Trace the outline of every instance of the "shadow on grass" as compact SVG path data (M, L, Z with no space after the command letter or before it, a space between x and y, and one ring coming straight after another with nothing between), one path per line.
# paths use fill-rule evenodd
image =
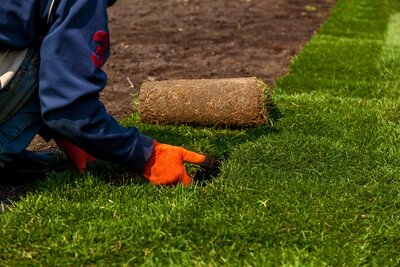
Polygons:
M231 128L214 126L209 127L182 125L151 125L141 123L137 113L123 123L126 126L135 126L141 129L142 133L151 136L159 142L180 146L205 154L207 158L206 162L200 166L189 164L187 168L189 174L197 185L204 185L219 175L222 162L228 160L233 150L242 144L248 142L253 142L264 136L279 133L279 130L273 125L283 117L279 109L273 101L271 97L267 97L266 104L266 109L268 113L268 122L263 125L251 128ZM101 161L97 161L89 166L88 170L97 177L101 177L103 181L110 183L116 186L128 184L143 184L147 183L141 172L132 170L129 166Z
M133 118L128 124L133 125L139 124L138 127L143 128L143 132L160 142L180 146L197 151L206 155L208 160L199 168L189 169L189 173L194 180L201 184L210 181L220 173L220 167L222 162L228 160L232 152L239 146L244 143L257 141L259 138L273 134L278 134L280 130L275 127L275 123L281 119L283 115L277 106L272 100L272 98L267 98L266 107L268 114L268 122L261 126L250 128L233 128L218 126L207 127L201 126L179 125L155 125L141 124L138 117Z
M209 127L201 126L179 125L153 125L143 124L139 122L139 117L129 121L130 125L134 125L143 128L143 132L160 142L181 146L189 148L196 146L194 143L199 143L200 147L195 147L202 153L214 156L217 159L228 158L233 149L243 143L255 141L261 137L272 134L276 134L280 131L275 127L275 123L281 119L284 116L274 102L269 98L266 105L266 107L268 114L268 119L267 123L256 127L247 128L245 127L236 127L234 128L222 126L213 126Z
M229 160L230 154L240 145L247 142L253 142L264 136L280 133L274 124L283 117L278 107L269 98L266 106L269 116L267 124L252 128L206 127L182 125L152 125L142 124L139 120L137 114L127 121L126 126L133 125L143 129L142 132L152 137L160 142L181 146L206 154L208 160L201 166L187 165L188 172L197 185L204 185L219 175L222 162ZM137 185L141 185L147 183L141 172L132 170L129 166L121 164L116 164L99 160L88 166L88 173L102 181L116 186L120 186L128 184ZM27 173L27 175L11 181L11 183L2 183L0 180L0 196L7 199L16 200L23 196L28 192L35 190L37 184L46 181L48 175L37 177ZM60 179L64 176L62 173L68 172L72 173L70 182L83 175L75 172L71 162L64 158L58 162L47 170L47 174L52 173L51 177L60 174Z
M111 184L115 186L122 186L128 184L134 184L139 185L147 183L146 179L143 176L141 172L137 170L133 170L130 166L123 164L112 163L99 160L88 167L88 172L96 177L100 177L102 181Z

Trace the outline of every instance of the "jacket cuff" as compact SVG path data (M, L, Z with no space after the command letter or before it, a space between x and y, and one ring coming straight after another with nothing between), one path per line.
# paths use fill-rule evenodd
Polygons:
M116 0L108 0L108 7L109 7L115 4Z
M133 166L134 168L139 169L143 169L143 168L146 163L150 158L152 154L154 146L153 145L153 138L149 137L145 135L140 134L139 137L139 139L142 145L142 151L140 151L139 155L141 155L140 157L135 160L134 159Z

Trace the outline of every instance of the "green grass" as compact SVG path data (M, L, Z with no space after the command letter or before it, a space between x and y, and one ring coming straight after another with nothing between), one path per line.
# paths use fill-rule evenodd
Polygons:
M270 125L252 129L235 130L212 128L196 128L185 126L155 126L140 124L136 114L123 122L127 125L136 125L145 133L153 136L159 141L179 145L201 152L210 151L222 159L221 174L211 182L186 188L155 187L143 182L140 175L123 170L118 166L97 162L86 176L69 172L55 173L34 192L16 204L12 210L0 216L0 266L29 266L33 265L60 266L96 265L159 266L173 265L184 266L265 266L272 265L295 266L360 266L392 266L400 264L400 58L400 40L397 34L400 28L400 5L399 1L371 0L343 0L338 2L329 19L292 63L290 74L279 80L275 89L274 100L282 116L271 121ZM189 166L192 173L197 170Z

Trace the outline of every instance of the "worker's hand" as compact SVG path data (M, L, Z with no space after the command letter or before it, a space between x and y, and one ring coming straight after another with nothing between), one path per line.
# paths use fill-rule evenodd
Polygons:
M96 161L96 158L87 153L83 150L62 138L57 138L55 139L56 143L72 161L77 171L82 172L82 173L86 171L87 165L88 163Z
M185 186L191 184L192 180L185 170L184 162L187 162L197 164L202 164L206 158L204 155L189 151L181 147L174 146L165 144L161 144L153 140L154 144L153 152L150 158L143 168L143 173L146 179L147 179L152 183L156 185L175 185L181 182Z

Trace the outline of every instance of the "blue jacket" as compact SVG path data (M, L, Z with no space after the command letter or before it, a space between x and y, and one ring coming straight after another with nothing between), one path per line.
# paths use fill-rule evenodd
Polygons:
M43 121L51 129L98 158L121 163L128 163L137 168L141 168L151 155L153 148L153 139L143 135L134 127L124 128L109 114L99 100L99 93L106 86L107 76L101 69L109 55L109 36L107 6L113 4L116 0L56 0L51 8L52 0L1 0L0 9L0 49L24 49L41 42L41 61L39 81L39 94ZM47 17L51 9L51 17Z

